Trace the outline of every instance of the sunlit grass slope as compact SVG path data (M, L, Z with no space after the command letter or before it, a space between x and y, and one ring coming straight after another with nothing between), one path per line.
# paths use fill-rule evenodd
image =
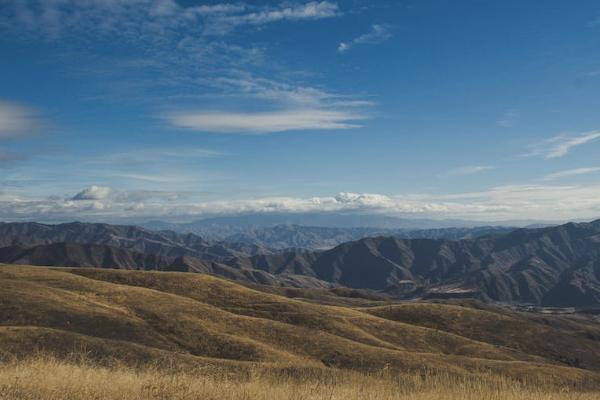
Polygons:
M315 304L318 297L312 292L310 302L264 292L208 275L85 269L60 269L0 265L0 358L6 362L4 374L15 374L22 364L35 369L35 363L9 364L38 355L48 355L69 362L82 354L94 367L163 368L180 371L200 368L218 376L245 376L259 370L271 375L281 371L316 374L342 370L372 374L384 371L409 376L423 373L458 378L494 374L519 381L538 382L548 385L590 388L600 382L600 352L599 327L590 319L570 320L549 316L543 318L492 307L467 304L436 304L418 303L382 305L380 301L361 301L360 307ZM101 370L107 380L112 370ZM328 293L327 304L334 302Z
M483 400L594 400L598 398L597 392L579 390L568 387L561 388L551 385L535 385L489 374L477 374L466 377L458 377L445 374L393 374L386 370L376 373L363 373L329 369L316 374L314 370L293 371L256 369L243 376L237 375L233 376L200 369L166 372L162 369L148 368L136 370L122 366L102 367L84 362L68 363L49 358L37 358L18 363L0 364L0 399L23 400L87 400L91 399L114 400L187 400L192 399L215 400L336 400Z

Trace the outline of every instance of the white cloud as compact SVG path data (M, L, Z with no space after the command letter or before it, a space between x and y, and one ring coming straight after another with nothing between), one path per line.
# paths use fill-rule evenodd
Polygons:
M0 138L16 137L32 135L40 128L41 124L38 113L34 110L28 107L15 103L3 101L0 100Z
M496 122L498 126L505 128L509 128L514 126L518 119L520 115L519 113L513 110L509 110L503 114L502 118Z
M29 1L8 0L7 7L0 7L0 34L26 37L34 35L35 40L61 41L68 51L82 56L79 63L71 68L82 68L78 73L92 74L100 93L89 98L117 101L153 102L156 110L169 103L167 111L187 110L190 104L203 104L226 98L229 104L235 104L240 112L229 114L238 121L232 124L218 122L228 113L212 113L204 107L197 107L194 113L171 113L169 120L183 122L188 126L216 126L216 131L267 132L295 129L337 129L356 127L355 120L364 119L363 114L357 114L355 108L369 106L374 103L353 96L337 94L296 81L294 71L287 71L284 66L278 66L276 74L269 68L267 80L261 67L274 64L265 62L265 49L252 45L240 45L229 42L236 39L207 37L207 33L225 34L236 28L259 26L280 21L313 20L338 16L341 12L337 3L329 1L287 2L271 5L266 2L253 4L235 3L206 4L185 7L174 0L89 0L84 2L75 0ZM128 59L117 59L97 54L89 55L88 42L96 40L125 44L132 50ZM249 106L270 112L244 115ZM288 125L280 120L280 116L293 118Z
M264 104L267 111L247 113L241 112L197 110L166 113L166 118L173 126L201 131L249 133L268 133L292 130L337 129L345 129L359 127L354 121L365 120L369 117L362 109L375 105L374 102L355 98L351 96L328 92L322 89L307 86L295 85L270 79L260 78L247 73L238 73L233 76L213 79L206 83L227 96L243 97L254 100L255 105L257 100Z
M570 177L574 176L594 173L600 171L600 167L592 167L590 168L579 168L566 170L546 175L543 179L544 181L554 180L566 177Z
M272 8L244 14L232 15L223 15L208 21L208 25L205 32L212 34L225 34L239 26L246 25L260 25L287 20L291 21L304 20L312 20L333 17L340 14L338 4L327 1L312 1L304 4L297 4Z
M297 130L326 130L355 128L360 126L352 121L366 119L363 115L343 111L331 110L305 109L307 110L288 110L269 112L243 113L215 112L199 112L175 113L167 116L168 121L176 127L198 131L212 132L259 134Z
M107 187L97 186L93 185L87 188L86 188L73 196L70 200L77 200L75 201L84 200L103 200L109 198L113 192L111 188Z
M530 147L530 151L526 156L540 156L549 159L562 157L568 154L571 149L578 146L589 144L599 139L600 139L600 131L590 131L575 136L563 135L559 135L534 145Z
M392 37L391 28L389 25L383 24L373 24L370 32L361 35L357 37L350 41L339 43L337 51L340 53L345 53L353 47L357 45L364 44L375 44L380 43L391 38Z
M486 165L474 165L470 166L463 166L451 169L446 172L443 176L463 176L476 174L495 169L497 167Z
M247 7L242 4L216 4L212 5L202 5L190 7L185 11L195 14L205 15L220 14L227 14L240 12L244 11Z
M174 0L89 0L85 1L71 0L33 0L26 2L19 0L7 0L0 15L10 19L32 31L40 28L48 38L55 39L72 30L96 29L99 34L114 33L120 30L122 34L129 36L142 29L147 33L171 33L166 31L164 27L180 27L186 24L192 24L209 34L225 34L240 26L249 25L255 26L282 21L314 20L341 15L337 3L326 1L312 1L304 3L283 3L277 6L271 6L267 4L255 5L224 3L208 5L183 6ZM4 21L0 21L5 25L11 25Z
M351 46L348 43L342 42L338 45L338 47L337 51L340 53L341 53L345 52L349 50Z
M243 95L252 98L268 101L279 104L284 104L290 107L301 107L305 108L322 107L361 107L374 105L375 103L329 92L318 88L302 85L295 85L275 80L257 77L247 73L238 73L234 76L222 77L208 81L206 84L220 90L226 94L232 94Z
M580 218L592 218L600 215L600 185L570 186L536 185L510 185L492 188L482 192L447 194L416 194L392 195L361 193L341 193L335 196L307 197L296 197L290 196L212 200L201 200L195 196L187 196L172 192L152 191L116 191L108 188L84 189L82 199L63 199L57 196L40 198L25 198L16 194L0 193L0 219L11 220L17 219L64 220L84 218L114 220L125 218L148 219L152 218L175 219L251 213L262 213L347 212L425 218L461 218L486 221L517 219L560 220Z

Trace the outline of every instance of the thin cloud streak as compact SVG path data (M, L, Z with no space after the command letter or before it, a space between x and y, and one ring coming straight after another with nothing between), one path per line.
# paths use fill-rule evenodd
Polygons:
M244 14L232 15L221 15L208 21L204 32L207 34L219 35L223 35L228 33L240 26L247 25L262 25L277 22L284 21L313 20L334 17L340 14L338 4L327 1L312 1L307 3L273 8Z
M566 170L546 175L542 180L549 181L567 177L590 174L600 171L600 167L592 167L588 168L579 168Z
M333 110L309 110L289 110L270 112L244 113L214 112L200 112L178 113L167 115L167 120L175 127L197 131L206 132L253 134L265 134L279 132L299 130L328 130L357 128L361 126L352 121L365 120L365 116L358 114Z
M383 24L373 24L370 32L361 35L357 37L350 41L340 43L337 49L338 53L344 53L348 51L357 45L368 44L377 44L387 40L392 37L391 28L389 25Z
M596 141L596 140L600 139L600 131L590 131L575 136L559 135L534 145L530 147L530 152L525 155L528 156L540 156L546 159L550 159L562 157L566 155L575 147L586 145Z
M78 50L82 43L100 38L131 45L132 53L129 59L113 60L107 57L99 62L95 56L90 56L90 68L83 68L86 74L92 73L107 84L100 87L101 94L89 98L116 101L154 102L155 109L166 110L170 121L176 126L204 131L208 129L221 132L264 133L293 130L326 129L350 129L358 126L354 121L367 119L355 108L373 106L371 102L348 95L330 93L324 89L294 82L284 73L279 77L270 70L268 79L260 76L265 74L264 49L233 44L235 37L225 36L233 30L273 23L315 20L337 17L343 13L337 3L329 1L285 2L275 6L225 3L184 7L173 0L137 0L131 3L120 0L91 0L85 3L69 0L48 2L33 0L25 5L15 0L11 0L5 9L0 10L0 26L10 27L8 34L23 33L57 42L61 41ZM216 113L201 105L216 98L226 98L240 110L235 113ZM269 111L261 114L243 114L249 106ZM177 112L198 103L193 114ZM290 118L289 124L282 121L284 117ZM160 87L160 95L156 95L156 87ZM222 119L231 116L231 122ZM222 37L215 40L216 33ZM164 118L164 112L157 115Z
M495 166L485 165L474 165L472 166L463 166L451 169L446 172L441 176L463 176L472 175L484 172L495 169Z
M203 35L225 35L242 26L258 26L283 21L317 20L342 15L336 2L324 1L312 1L304 3L277 5L279 6L236 4L226 3L183 7L174 0L139 0L133 1L111 0L90 0L86 1L68 0L53 1L33 0L25 4L20 0L9 0L4 10L4 16L25 27L30 31L41 29L48 39L53 40L59 38L67 32L75 30L84 30L89 27L94 27L100 35L113 34L119 31L127 36L133 37L141 28L147 33L167 33L169 28L175 28L191 24L197 27Z
M505 128L510 128L514 126L518 119L519 119L520 115L519 113L513 110L509 110L503 114L502 118L496 122L498 126Z

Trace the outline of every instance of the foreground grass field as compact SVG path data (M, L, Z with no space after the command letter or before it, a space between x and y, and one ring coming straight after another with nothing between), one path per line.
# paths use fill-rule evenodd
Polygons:
M507 399L600 399L600 325L594 316L525 313L471 301L452 303L386 303L377 298L344 297L345 292L278 290L257 286L250 288L218 278L196 274L83 269L66 269L0 265L0 399L276 399L280 398L301 399Z
M0 399L23 400L79 400L84 399L123 400L162 399L183 400L192 399L215 400L278 400L282 399L305 400L376 400L435 400L441 399L454 400L572 400L598 400L598 392L580 391L570 388L558 388L553 386L533 385L492 375L474 375L468 378L459 378L446 375L410 374L395 375L384 372L367 374L354 372L335 371L321 376L308 372L304 375L268 372L257 370L248 376L241 377L237 376L215 375L203 370L174 373L149 369L138 371L124 367L101 368L85 364L72 364L45 358L0 365Z

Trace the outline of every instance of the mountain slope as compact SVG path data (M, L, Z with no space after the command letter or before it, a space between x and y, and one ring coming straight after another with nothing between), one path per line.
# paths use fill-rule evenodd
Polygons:
M343 244L327 251L311 254L313 260L306 268L315 278L353 288L365 288L386 292L403 297L476 297L498 301L540 304L551 306L600 306L600 221L590 223L572 224L540 229L520 229L506 235L488 236L475 239L458 241L419 239L408 240L391 237L369 238ZM261 257L262 263L253 262L252 267L274 271L283 264L269 255ZM307 258L305 253L296 253L303 259Z
M83 347L89 356L101 361L117 360L129 364L175 362L181 365L217 365L223 367L250 368L254 365L277 365L292 368L318 369L331 367L368 371L390 368L400 371L428 370L461 375L475 371L492 371L515 377L557 376L566 381L586 380L597 381L600 368L600 341L592 338L600 331L598 324L588 317L580 317L570 323L586 327L586 331L576 335L557 321L553 327L537 322L532 315L507 311L491 307L485 312L467 305L442 306L423 303L419 305L437 315L452 309L457 325L482 315L493 325L510 318L533 337L544 335L548 345L529 351L527 337L517 335L512 343L499 341L491 330L482 330L477 338L441 324L432 328L422 321L407 322L412 312L396 313L396 306L357 309L304 302L254 290L207 275L88 269L58 269L0 266L0 357L25 357L35 351L50 352L63 358Z
M56 243L71 243L103 245L130 250L136 252L172 257L187 256L199 257L205 260L216 261L253 254L269 253L269 251L256 246L231 243L209 242L194 234L179 234L169 231L151 231L140 227L132 226L74 222L63 224L51 225L35 223L0 223L0 247L19 245L26 247Z
M165 271L191 272L216 275L238 281L265 285L310 288L322 288L333 287L329 283L321 281L313 277L293 274L279 274L275 275L268 272L256 269L239 268L207 260L186 256L173 257L148 253L142 253L105 245L70 243L53 243L51 244L28 247L16 246L0 248L0 262L8 264L75 267L93 267L130 270Z
M0 224L0 243L8 247L0 248L0 261L25 264L184 271L210 273L245 282L281 286L304 287L346 287L356 289L366 289L399 298L476 298L503 302L565 307L600 307L600 221L534 229L519 229L503 235L492 235L456 241L441 239L402 239L395 237L375 237L345 243L325 251L291 249L274 252L260 247L237 244L207 242L195 235L179 235L172 232L151 232L141 228L98 224L67 224L52 226L36 224ZM60 240L73 241L61 244Z

